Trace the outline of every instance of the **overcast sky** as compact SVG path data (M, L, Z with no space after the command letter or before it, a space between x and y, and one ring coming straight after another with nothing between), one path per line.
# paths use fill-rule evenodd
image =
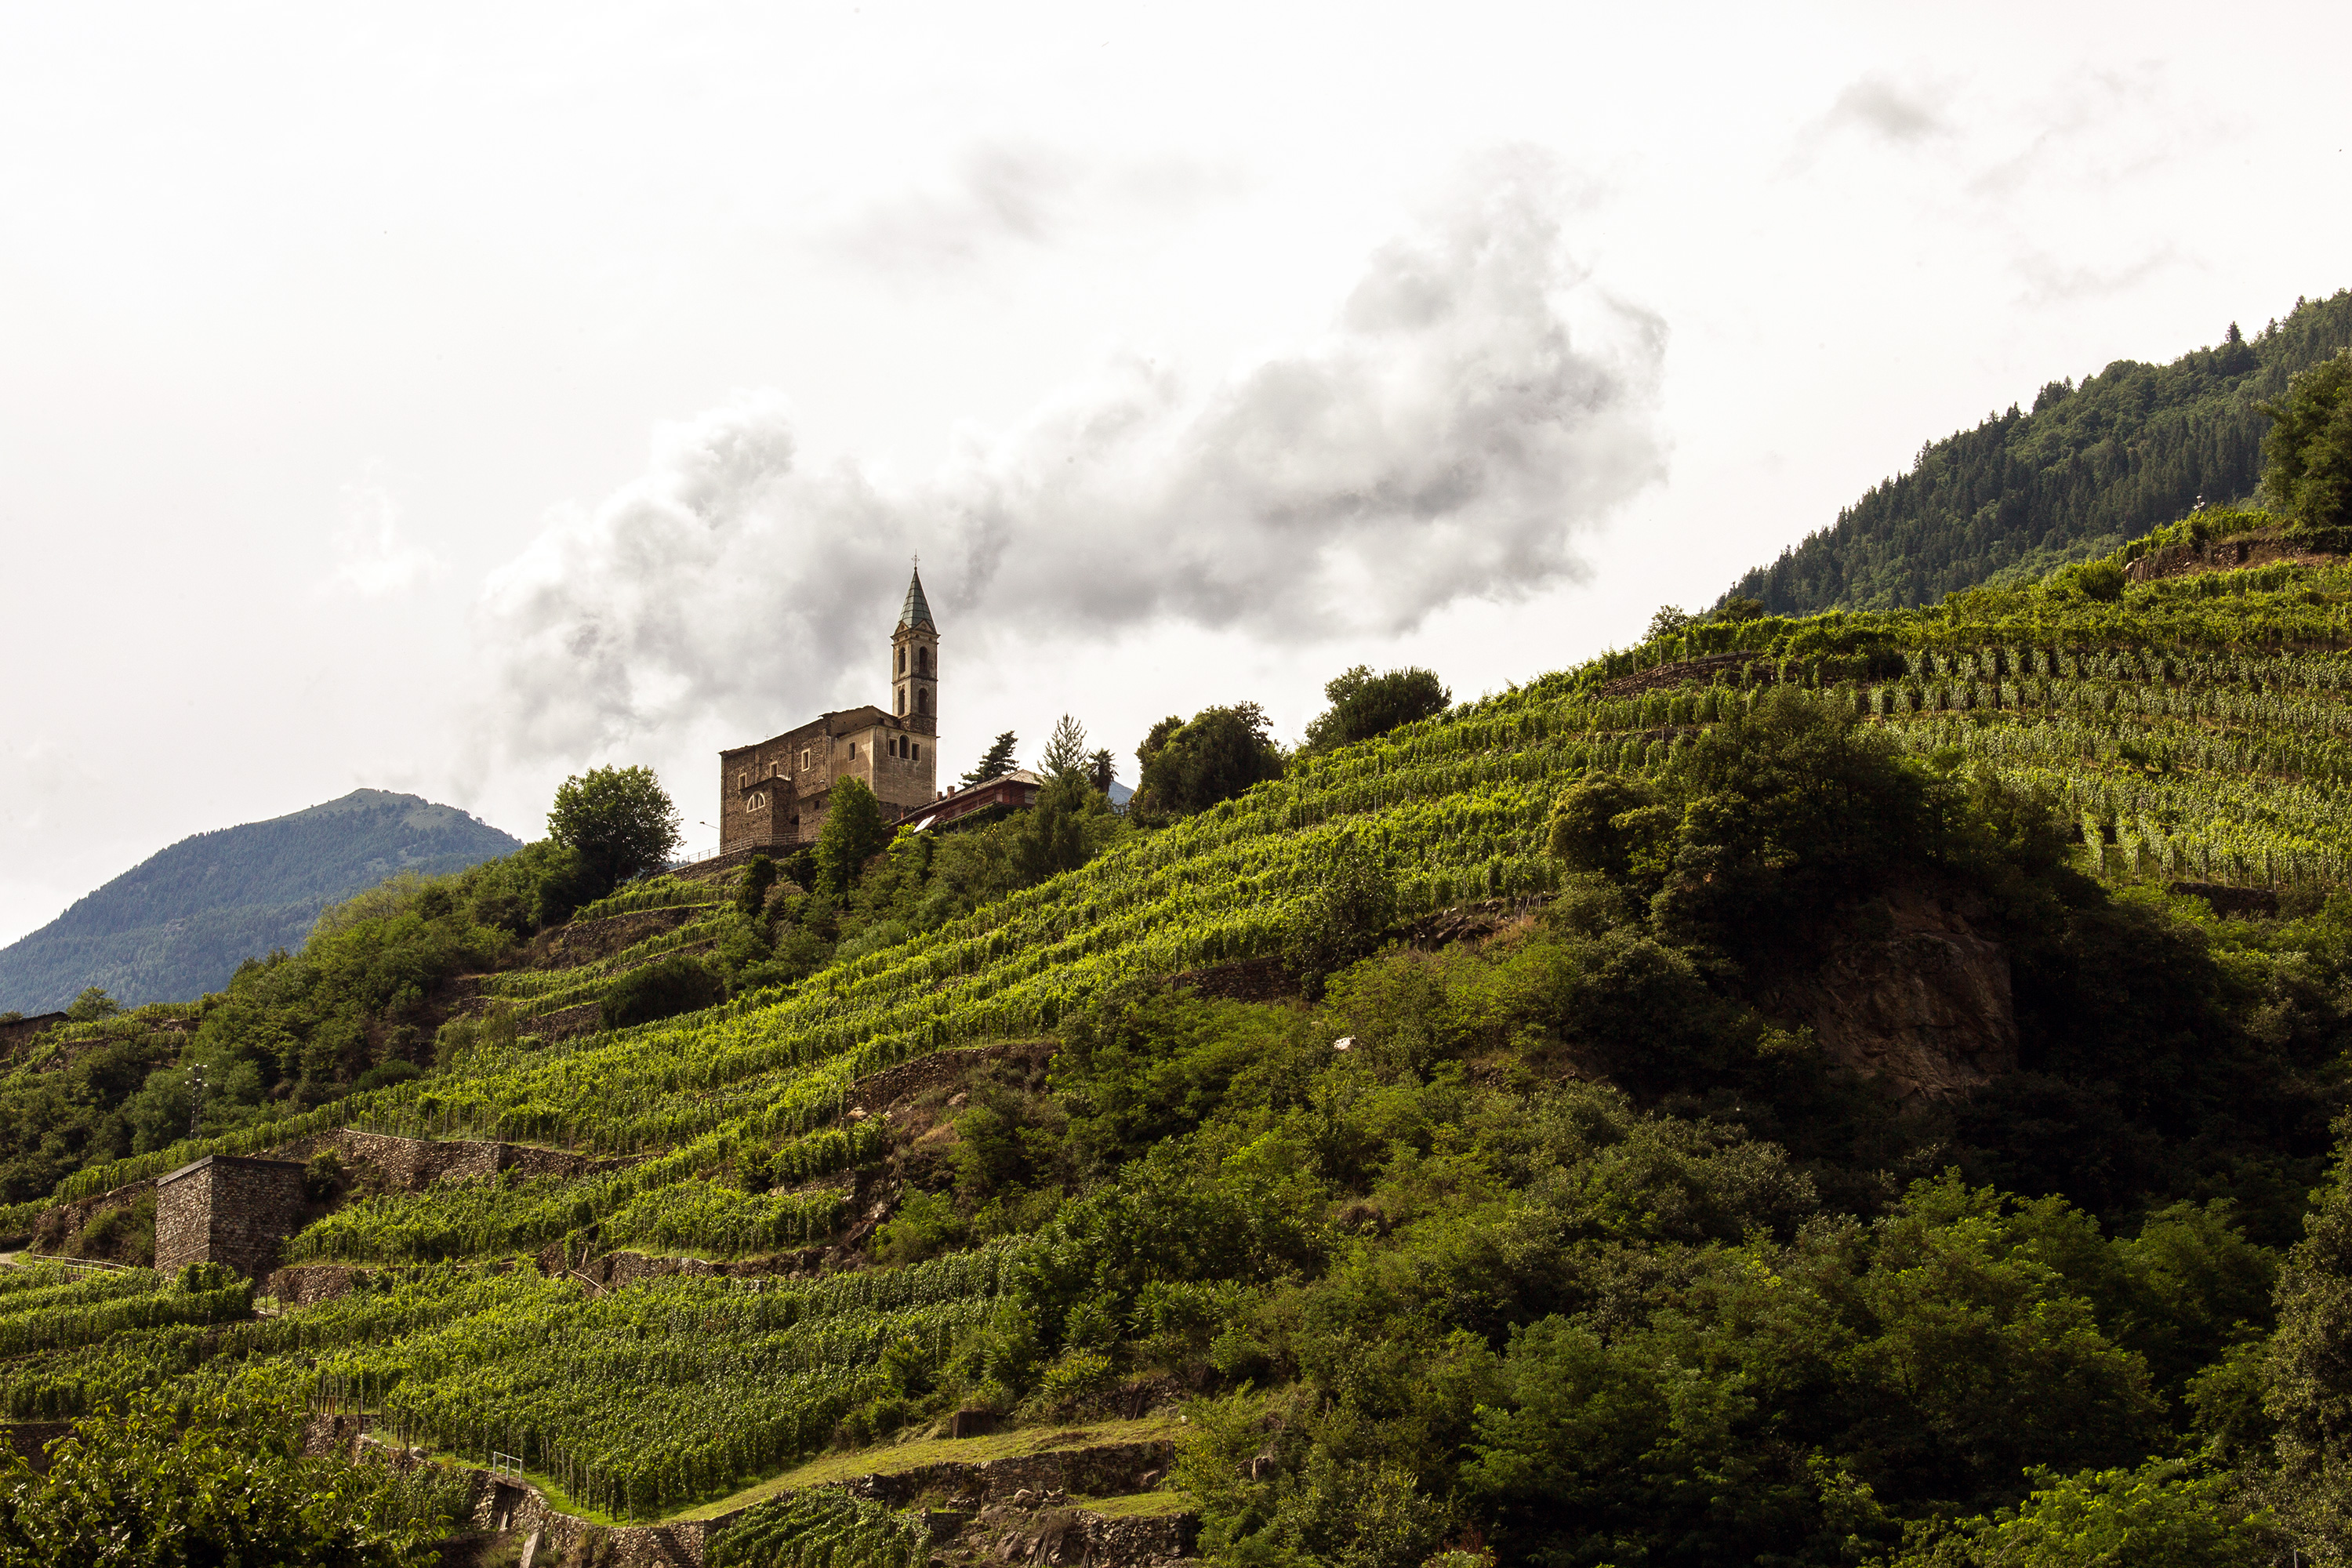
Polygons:
M584 5L13 6L0 58L0 942L173 840L373 787L418 792L533 837L554 784L596 763L654 763L707 847L717 751L887 693L886 642L914 552L942 627L942 756L958 770L1008 728L1029 757L1065 710L1123 757L1160 715L1255 699L1295 738L1341 668L1427 663L1468 698L1631 640L1662 601L1698 606L1955 427L2121 357L2164 360L2352 282L2352 205L2341 71L2352 29L2342 5L1486 6Z

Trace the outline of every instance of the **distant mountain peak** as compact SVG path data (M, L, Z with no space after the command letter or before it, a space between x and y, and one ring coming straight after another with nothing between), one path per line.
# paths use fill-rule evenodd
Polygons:
M457 808L404 793L362 787L334 800L268 819L194 835L162 850L85 896L50 923L0 952L0 1009L37 1012L61 1005L90 984L101 985L125 1005L192 998L222 986L241 960L299 943L322 908L404 870L436 876L514 852L520 841Z

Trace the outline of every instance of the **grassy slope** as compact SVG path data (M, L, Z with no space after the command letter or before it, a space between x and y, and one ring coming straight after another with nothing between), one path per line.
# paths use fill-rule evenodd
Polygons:
M850 1085L866 1075L947 1047L1045 1033L1133 982L1270 951L1342 845L1374 851L1392 872L1404 916L1559 884L1541 838L1552 795L1593 767L1656 771L1697 726L1754 700L1756 677L1612 695L1611 686L1681 659L1738 649L1769 663L1776 679L1822 685L1925 753L1979 758L2014 778L2050 784L2102 842L2084 852L2113 878L2177 872L2215 881L2344 880L2343 775L2322 742L2345 719L2352 581L2344 571L2282 568L2150 584L2112 604L2066 595L1989 593L1936 610L1714 626L1543 679L1304 766L1287 778L933 933L697 1017L488 1056L335 1109L334 1120L390 1131L511 1137L652 1157L625 1176L542 1186L532 1199L462 1193L347 1212L303 1240L307 1255L393 1259L588 1246L588 1228L658 1200L674 1207L676 1250L761 1250L773 1237L730 1175L747 1148L776 1148L804 1181L874 1158L839 1120ZM454 1449L527 1451L576 1494L617 1511L660 1511L782 1469L826 1438L847 1412L889 1392L877 1358L901 1341L938 1352L983 1324L1024 1256L1018 1240L897 1270L761 1293L717 1280L667 1279L585 1302L570 1284L443 1265L401 1276L397 1288L214 1335L161 1326L87 1351L73 1334L11 1366L0 1395L18 1415L72 1410L124 1384L255 1358L380 1404L387 1388L406 1427ZM178 1150L91 1177L85 1190L187 1157ZM483 1223L483 1201L530 1224Z

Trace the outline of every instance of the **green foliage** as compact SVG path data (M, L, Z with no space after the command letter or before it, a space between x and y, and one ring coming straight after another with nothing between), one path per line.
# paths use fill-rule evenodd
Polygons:
M2154 1458L2138 1467L2056 1476L2044 1468L2032 1471L2036 1488L2019 1507L1966 1522L1925 1548L1906 1552L1895 1560L1895 1568L2264 1568L2277 1561L2283 1541L2265 1510L2244 1497L2232 1477L2201 1474L2180 1459Z
M1553 805L1547 837L1548 851L1575 870L1599 873L1621 881L1633 879L1638 856L1643 880L1654 881L1664 857L1670 852L1672 818L1665 819L1669 831L1662 836L1649 813L1657 804L1654 791L1641 778L1612 773L1590 776L1561 792Z
M1414 666L1375 676L1368 666L1359 665L1327 682L1325 693L1332 707L1308 724L1305 739L1306 751L1324 751L1371 739L1402 726L1441 714L1451 701L1451 695L1433 672Z
M1012 772L1015 767L1016 733L1005 731L998 735L971 771L961 776L961 784L966 787L986 783Z
M930 1532L919 1515L897 1512L835 1489L821 1489L789 1493L750 1510L713 1543L709 1568L912 1568L928 1557Z
M769 893L775 884L778 875L775 863L764 854L755 854L745 868L736 894L736 908L746 916L758 917L764 913Z
M1748 573L1731 590L1781 616L1835 609L1891 609L1926 604L1992 580L2036 580L2053 567L2105 553L2123 540L2189 512L2200 495L2217 502L2252 495L2259 479L2266 400L2279 396L2296 372L2326 362L2352 341L2352 290L2306 303L2248 341L2232 326L2224 342L2159 366L2120 360L2079 384L2053 381L2026 413L2015 408L1922 449L1910 472L1879 485L1773 563Z
M1256 703L1203 709L1190 721L1166 720L1155 726L1137 752L1140 766L1139 784L1131 809L1146 818L1165 818L1198 813L1238 795L1259 783L1281 776L1283 756L1269 736L1267 718Z
M2294 376L2281 397L2258 407L2275 421L2263 447L2266 462L2262 489L2272 504L2294 517L2306 540L2320 548L2342 550L2352 537L2352 349L2346 349Z
M600 1022L605 1029L619 1029L714 1006L726 997L725 979L703 960L686 954L676 954L625 974L605 992L600 1004Z
M1040 760L1038 772L1049 780L1079 779L1088 764L1087 739L1084 726L1072 715L1065 713L1057 721Z
M295 1239L293 1256L379 1265L352 1296L264 1319L101 1319L170 1291L36 1299L0 1387L11 1413L80 1409L126 1386L251 1375L368 1406L387 1436L467 1454L508 1451L583 1504L644 1516L769 1476L824 1444L872 1442L967 1406L1073 1421L1197 1395L1179 1479L1202 1503L1204 1544L1230 1560L1480 1561L1834 1563L1948 1551L2026 1516L2089 1541L2210 1512L2196 1471L2120 1482L2159 1456L2259 1469L2294 1413L2264 1414L2271 1281L2324 1159L2352 1032L2352 900L2326 895L2345 827L2328 758L2352 684L2352 580L2296 567L2131 586L2112 602L2053 586L2009 590L1906 615L1718 620L1328 753L1160 831L1115 830L1082 864L1034 881L1041 811L968 832L902 836L839 892L815 875L746 913L719 890L647 883L645 898L715 907L661 937L751 977L802 942L824 966L677 1022L556 1041L469 1037L437 1072L337 1106L335 1122L413 1135L502 1137L641 1157L571 1179L461 1183L353 1200ZM1926 903L2008 958L2020 1068L1961 1100L1905 1102L1842 1066L1784 1003L1823 956ZM818 1279L657 1279L588 1293L568 1271L616 1247L729 1257L825 1245ZM1317 931L1320 1001L1251 1005L1168 989L1169 976L1285 950ZM622 968L678 951L648 945L570 971L509 970L483 983L509 1018L604 995ZM2226 919L2158 885L2202 854L2224 880L2276 885L2284 918ZM467 928L474 897L453 884L446 906L403 893L330 938ZM1472 902L1500 931L1429 951L1375 942L1396 925ZM889 1117L852 1118L884 1072L954 1046L1021 1045L928 1065Z
M2307 1540L2352 1541L2352 1124L2347 1124L2338 1142L2336 1161L2305 1222L2305 1235L2294 1246L2278 1285L2278 1329L2268 1357L2266 1413L2276 1425L2276 1447L2284 1482L2282 1493L2291 1520Z
M1396 900L1393 881L1374 855L1351 846L1338 853L1297 915L1282 949L1286 968L1307 983L1310 995L1319 995L1324 977L1375 951L1394 920Z
M680 843L681 817L650 768L606 766L572 776L558 787L548 815L551 841L577 854L588 869L598 898L625 880L658 870Z
M1083 773L1076 768L1057 773L1041 791L1034 806L1021 816L1013 841L1013 863L1023 885L1042 881L1050 877L1082 867L1115 837L1119 826L1110 811L1108 802Z
M838 897L856 884L869 860L890 844L894 830L885 819L879 801L862 780L845 776L834 784L816 847L817 881L821 889Z
M0 1477L0 1561L13 1567L78 1568L84 1564L254 1563L342 1568L422 1568L433 1560L426 1545L451 1522L430 1494L383 1468L301 1458L299 1412L287 1405L210 1397L187 1405L156 1396L78 1422L71 1436L52 1445L48 1468L37 1477L13 1453Z
M68 1020L73 1022L90 1022L114 1016L123 1010L102 988L93 985L84 989L65 1010Z

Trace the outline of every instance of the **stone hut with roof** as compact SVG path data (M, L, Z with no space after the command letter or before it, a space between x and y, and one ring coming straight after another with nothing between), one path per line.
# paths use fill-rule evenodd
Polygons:
M917 569L910 581L890 643L891 707L868 706L828 713L769 740L720 752L720 855L790 851L817 840L835 781L855 776L873 790L889 818L898 818L937 800L938 632Z

